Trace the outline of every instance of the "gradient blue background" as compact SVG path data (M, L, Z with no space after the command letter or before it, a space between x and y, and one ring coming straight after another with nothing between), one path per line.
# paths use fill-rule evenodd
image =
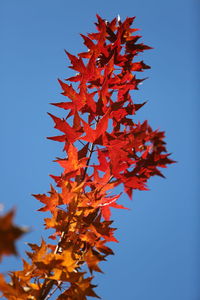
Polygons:
M135 27L141 29L142 41L155 48L145 52L140 57L153 68L143 74L150 77L135 94L135 99L149 101L137 116L141 120L148 119L154 129L159 128L166 131L166 139L172 158L179 162L171 166L163 172L168 179L154 178L149 182L150 192L135 192L133 201L128 201L124 196L124 205L130 207L131 211L113 211L114 226L119 228L116 235L121 243L112 245L116 254L100 266L106 273L98 275L94 282L99 285L97 291L104 300L200 300L199 279L199 227L198 170L199 166L198 119L199 111L198 96L199 92L197 88L199 73L197 64L199 44L198 27L199 2L188 0L170 0L166 1L154 0L93 1L41 0L0 0L0 24L1 44L0 51L1 113L0 117L1 139L0 157L1 171L1 199L7 212L14 205L17 209L15 223L31 227L31 232L17 243L20 256L28 249L24 242L39 242L42 235L46 235L42 229L44 213L35 211L42 205L30 196L34 193L43 193L49 190L49 185L52 181L47 174L58 174L59 168L52 160L57 156L61 156L61 144L48 140L44 137L56 134L52 120L45 114L48 111L58 115L59 111L47 103L63 101L56 78L68 78L72 73L67 67L69 63L63 49L75 54L84 50L79 33L95 32L96 13L109 20L120 14L122 19L128 16L136 16ZM4 259L0 269L2 271L19 268L20 264L15 258L10 257Z

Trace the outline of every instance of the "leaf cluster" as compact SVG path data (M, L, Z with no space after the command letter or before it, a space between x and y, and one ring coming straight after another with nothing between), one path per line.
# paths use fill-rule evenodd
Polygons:
M173 162L169 157L164 143L164 132L152 129L147 121L141 123L134 120L135 113L146 103L135 103L132 93L144 79L137 78L136 73L151 68L142 61L137 60L138 54L152 48L137 41L142 37L136 34L137 29L131 27L135 18L126 18L123 23L115 18L110 23L97 15L96 32L81 36L88 51L80 53L76 56L65 51L71 63L70 68L77 73L64 81L59 81L65 100L54 105L66 111L66 117L62 118L49 114L53 120L55 128L60 132L57 136L49 137L49 139L63 143L63 157L56 158L56 162L64 169L60 175L51 175L55 183L47 194L38 194L33 196L44 205L38 211L50 213L50 217L44 219L45 228L54 230L48 243L43 240L40 245L29 244L31 250L27 254L30 261L23 261L23 270L10 273L11 282L7 283L2 276L0 283L0 288L4 296L10 299L49 299L57 289L61 291L57 299L78 300L86 300L88 296L99 298L94 291L95 286L92 281L94 271L101 272L99 263L106 260L107 256L112 255L113 251L106 243L111 242L117 242L111 220L111 208L124 209L122 205L117 202L122 193L115 193L116 187L123 187L125 193L131 198L133 190L147 190L147 182L149 178L156 175L163 176L160 169Z

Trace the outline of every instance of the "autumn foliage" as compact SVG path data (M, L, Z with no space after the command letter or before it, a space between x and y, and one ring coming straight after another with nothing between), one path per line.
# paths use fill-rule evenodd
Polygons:
M15 241L19 238L27 231L25 228L21 228L13 224L13 218L15 213L13 209L11 211L2 216L0 216L0 262L2 258L2 257L6 255L16 255L17 253L16 247L15 245Z
M141 122L135 122L134 117L136 113L145 103L135 103L132 93L144 79L137 78L135 73L151 68L142 61L136 59L139 53L152 48L137 41L142 37L136 34L137 29L131 27L135 18L126 18L124 22L114 18L110 23L97 15L96 32L81 36L88 51L80 53L76 56L66 52L71 64L70 68L75 71L75 75L63 81L59 80L63 96L63 102L52 104L66 111L66 117L62 119L49 113L59 134L48 139L62 143L64 153L62 157L55 160L64 169L60 175L51 175L55 183L47 194L38 194L33 196L42 203L41 212L50 212L50 217L44 218L45 228L54 230L48 242L42 240L40 244L29 244L28 260L23 260L23 270L11 272L9 284L2 276L0 280L0 289L4 297L8 299L50 299L54 293L59 294L56 299L79 300L86 300L89 296L99 298L94 290L95 286L92 282L94 272L101 272L99 263L113 253L107 242L117 242L111 220L111 208L125 209L124 205L117 203L122 193L127 194L131 199L133 190L147 190L147 182L149 178L155 175L163 176L160 169L173 162L166 151L164 139L164 132L157 130L152 130L147 121ZM122 189L121 193L116 192L116 186Z

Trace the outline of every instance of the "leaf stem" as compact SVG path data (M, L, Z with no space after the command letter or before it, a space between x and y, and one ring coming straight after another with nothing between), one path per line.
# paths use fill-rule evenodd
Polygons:
M47 295L46 299L50 299L51 296L55 293L58 288L60 288L62 283L60 282L61 283L57 285L52 291L53 292L51 292Z
M57 289L58 287L62 285L62 282L54 280L50 280L48 283L48 279L45 279L42 286L41 291L41 293L38 299L39 300L46 300L50 298ZM84 182L84 180L86 176L91 158L94 151L95 144L93 143L91 143L88 150L89 152L89 154L88 158L82 179ZM61 234L60 239L55 249L54 254L55 254L59 253L60 245L62 242L66 233L66 231L63 231ZM95 126L97 125L100 119L100 116L98 116L97 121L95 118L96 123ZM57 284L53 291L50 294L50 292L52 288L55 284Z

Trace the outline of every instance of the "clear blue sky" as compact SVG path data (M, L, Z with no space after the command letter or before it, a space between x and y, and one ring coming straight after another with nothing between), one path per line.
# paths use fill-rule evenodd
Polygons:
M36 211L41 205L30 194L35 193L43 193L49 190L50 179L47 174L56 174L58 167L52 160L61 154L61 145L44 138L55 134L52 121L46 113L48 111L58 115L59 111L47 103L63 101L57 79L69 78L68 61L63 49L75 54L83 50L82 40L78 33L94 32L95 13L109 20L120 14L121 18L136 16L135 27L140 28L144 43L153 46L154 50L144 52L142 59L153 68L143 74L149 77L135 94L138 100L148 100L148 104L142 109L138 116L140 120L148 119L154 129L159 128L166 131L168 150L173 153L171 157L179 162L163 171L167 179L153 178L149 183L151 191L145 192L135 192L133 202L124 199L125 205L130 207L131 211L114 211L113 217L118 228L117 237L121 243L112 245L116 254L100 267L105 271L105 275L98 275L95 281L99 286L97 290L104 300L200 300L200 292L198 285L200 261L199 256L199 210L200 206L197 192L199 160L198 146L199 130L198 113L199 109L198 98L199 92L197 88L199 73L197 64L198 36L198 21L199 5L197 0L170 0L166 1L154 0L125 0L121 1L107 0L96 1L88 0L83 1L51 0L0 0L0 28L1 41L0 54L1 106L0 129L1 147L0 151L1 169L1 200L4 204L6 211L15 205L17 209L15 223L31 227L31 231L17 244L21 257L24 249L28 249L24 242L39 242L44 232L42 228L44 214ZM3 260L1 271L20 268L16 259L10 257Z

